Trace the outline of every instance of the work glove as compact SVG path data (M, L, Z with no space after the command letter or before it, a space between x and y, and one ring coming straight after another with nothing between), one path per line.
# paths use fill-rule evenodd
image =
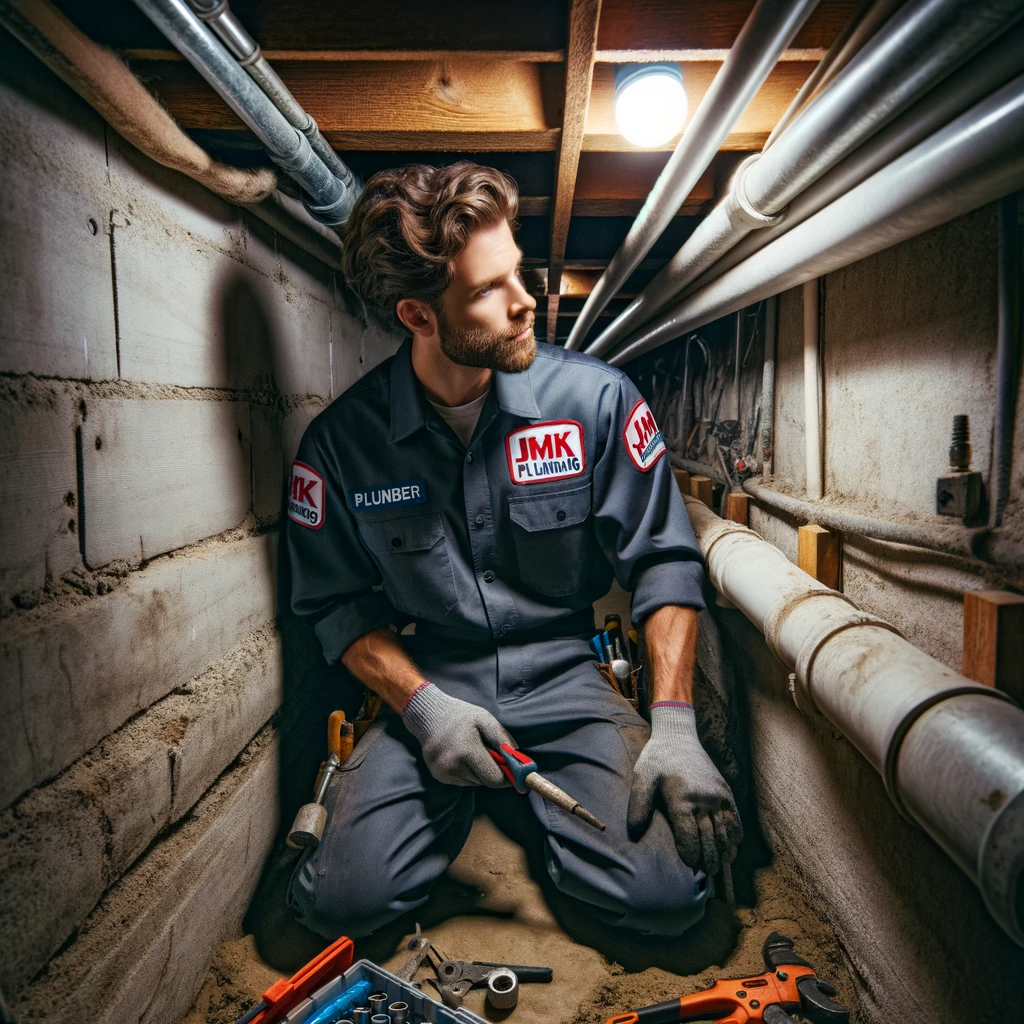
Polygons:
M629 833L634 839L645 832L650 822L657 793L661 792L678 853L682 861L693 870L702 870L710 877L717 874L723 862L731 862L742 836L742 827L731 790L703 748L698 738L693 706L682 702L656 702L651 709L651 736L636 763L627 814Z
M412 695L401 714L402 720L411 733L420 741L425 762L434 778L445 784L463 786L483 785L493 789L509 785L506 777L488 752L488 747L497 750L503 742L517 748L515 741L489 712L482 708L446 694L436 686L428 682L420 686Z

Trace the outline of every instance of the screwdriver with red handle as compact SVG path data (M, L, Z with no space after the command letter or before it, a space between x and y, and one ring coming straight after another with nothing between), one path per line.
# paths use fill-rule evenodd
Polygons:
M593 827L603 831L607 826L567 793L540 774L535 762L525 754L507 744L502 744L499 750L489 750L490 755L498 764L512 785L519 793L524 794L531 790L580 818Z

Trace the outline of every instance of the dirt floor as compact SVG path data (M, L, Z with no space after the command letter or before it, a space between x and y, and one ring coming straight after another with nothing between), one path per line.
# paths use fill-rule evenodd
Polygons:
M818 975L834 984L844 1005L856 1006L855 992L836 939L812 909L809 895L793 867L781 860L754 873L755 907L740 907L734 915L717 899L710 901L704 921L679 940L652 942L587 930L545 885L524 847L509 837L509 809L512 803L477 818L467 844L419 916L426 933L446 955L457 958L552 966L552 984L522 984L518 1006L511 1014L517 1024L600 1024L613 1014L690 993L711 985L716 978L761 973L761 947L767 935L775 929L795 940L798 952L815 965ZM218 949L201 992L182 1024L232 1024L284 970L290 973L317 952L319 942L289 930L282 897L290 863L286 855L269 871L248 921L257 933L223 943ZM356 954L396 968L406 955L404 941L411 933L411 922L403 921L399 931L357 945ZM473 990L464 1005L484 1017L490 1016L482 990ZM259 901L274 903L260 912Z

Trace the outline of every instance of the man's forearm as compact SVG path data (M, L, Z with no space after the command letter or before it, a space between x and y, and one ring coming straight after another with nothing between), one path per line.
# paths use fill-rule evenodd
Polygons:
M346 649L341 659L344 666L394 710L401 713L415 690L425 682L423 675L405 652L392 632L382 628L367 633L355 641Z
M693 689L693 676L696 657L698 614L695 608L669 605L657 609L645 619L643 625L646 653L645 675L651 687L650 701L683 701L692 703Z

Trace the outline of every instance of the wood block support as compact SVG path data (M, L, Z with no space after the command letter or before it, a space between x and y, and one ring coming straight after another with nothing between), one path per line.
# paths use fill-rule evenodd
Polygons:
M680 469L674 469L673 472L678 488L683 495L690 495L690 472Z
M728 494L726 502L725 519L748 526L748 514L749 496L741 491L733 491Z
M698 475L692 475L690 478L690 495L695 498L701 501L711 509L713 502L713 483L710 477Z
M964 620L962 674L975 681L1001 689L1019 701L1024 700L1024 595L1003 591L970 591L964 593Z
M839 589L840 575L841 534L832 532L816 524L807 524L798 529L798 566L814 578L832 589Z

